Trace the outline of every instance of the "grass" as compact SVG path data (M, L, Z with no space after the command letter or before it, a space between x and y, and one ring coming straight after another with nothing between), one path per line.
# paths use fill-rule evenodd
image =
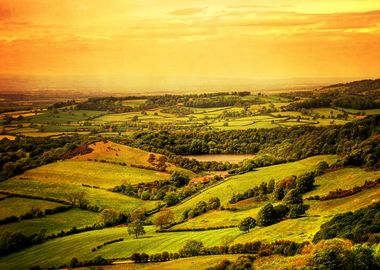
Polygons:
M146 100L147 99L136 99L134 100L125 100L122 102L123 106L138 107L141 105L145 104Z
M327 217L332 217L333 215L342 213L350 211L354 211L372 204L372 203L379 202L380 196L380 187L375 187L358 193L354 195L342 198L332 200L322 201L307 201L306 203L310 205L310 209L307 212L308 215L313 215Z
M142 166L147 166L152 167L153 165L148 162L149 157L150 153L155 155L156 160L163 155L145 151L127 146L107 141L108 142L101 141L89 145L89 149L90 148L94 150L90 153L79 156L73 158L73 160L80 160L85 161L89 159L96 160L105 160L115 162L124 162L130 165L130 164ZM170 176L166 173L143 170L139 170L130 168L132 170L131 174L137 178L130 180L134 183L137 183L149 181L149 179L141 179L140 174L149 175L153 180L164 179L170 178L168 177ZM177 169L177 167L170 163L166 163L168 167L167 170L170 172ZM191 177L194 177L194 173L188 170L182 169L185 173ZM127 175L129 178L130 176L128 173Z
M13 254L0 258L0 269L23 269L35 265L39 265L45 267L57 266L63 263L70 261L72 257L76 257L80 260L92 259L99 255L106 258L121 258L128 257L134 252L145 252L151 254L165 251L172 252L176 252L189 240L201 240L205 246L209 246L220 245L222 239L228 236L235 237L241 233L238 229L234 228L211 231L195 232L159 233L154 233L155 228L151 226L145 226L147 234L143 237L136 239L128 235L126 227L117 227L94 231L91 231L54 239ZM124 238L124 241L115 243L104 247L95 252L91 252L92 248L103 243L118 238Z
M36 180L28 179L14 178L7 180L0 183L0 190L20 194L51 198L55 198L68 201L68 195L75 191L84 191L86 194L86 198L91 205L96 205L102 208L111 208L127 212L138 207L144 207L147 209L153 208L156 202L152 201L145 201L120 194L101 189L89 188L78 185L69 184L65 182L61 183L53 182L41 182Z
M40 181L38 182L49 183L77 185L85 184L93 186L98 186L104 188L112 188L123 183L137 184L143 182L150 182L169 178L169 174L155 171L106 163L91 161L81 161L67 160L53 163L30 170L21 175L16 177L20 179L25 178Z
M81 122L93 117L99 116L100 115L105 113L107 112L101 111L79 110L75 110L71 111L71 110L64 112L60 110L59 109L57 114L55 114L49 111L49 112L34 116L30 116L30 121L33 123L39 123L43 124L45 123L64 124L68 122L72 122L70 123L77 122Z
M79 209L72 209L61 213L57 213L52 215L48 215L41 218L36 218L8 224L0 225L0 231L20 232L26 235L31 235L35 233L39 233L42 229L46 229L46 235L51 235L51 234L60 232L62 230L66 231L74 227L80 228L88 225L92 225L96 223L98 219L99 214L92 212Z
M41 200L37 200L25 198L15 197L10 197L0 201L0 219L4 219L5 218L13 215L18 217L23 214L30 211L32 207L36 207L41 209L42 210L55 208L62 205L62 204L57 203L48 201Z
M320 156L316 156L295 162L293 162L265 167L259 168L255 171L240 175L230 177L225 182L207 189L198 195L172 208L178 219L185 209L193 207L198 201L207 201L212 197L219 197L222 204L228 203L234 193L243 193L248 189L260 184L262 182L269 182L272 178L276 181L280 180L285 177L291 175L299 175L309 171L321 161L324 160L331 163L338 158L334 155L324 155Z
M312 240L313 236L319 229L321 224L329 220L325 218L315 217L302 217L304 218L291 219L285 220L270 226L264 227L256 227L248 233L242 234L235 239L233 243L243 243L247 242L263 240L268 242L272 242L280 239L285 240L289 240L299 242L308 241Z
M361 186L367 181L372 181L378 179L380 176L380 171L367 171L363 169L359 168L344 168L331 172L327 173L318 177L316 177L315 182L316 189L303 195L306 197L317 195L327 195L330 191L334 191L338 189L350 189L356 186Z

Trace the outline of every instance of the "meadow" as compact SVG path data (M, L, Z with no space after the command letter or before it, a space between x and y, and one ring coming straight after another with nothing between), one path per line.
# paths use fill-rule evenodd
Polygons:
M176 252L185 244L187 240L201 240L205 246L209 246L220 245L222 240L227 236L235 237L241 233L237 228L225 229L212 231L194 232L161 233L157 234L154 227L150 226L145 227L147 234L138 239L128 235L127 228L123 226L120 227L108 228L100 230L86 232L59 238L48 241L44 243L4 257L0 257L0 269L11 269L17 267L20 269L27 268L32 265L38 265L45 267L57 266L63 263L68 263L72 257L76 257L80 260L91 259L99 255L106 258L124 258L128 257L134 252L158 253L163 251ZM105 242L124 237L124 241L108 245L94 252L90 251L95 247Z

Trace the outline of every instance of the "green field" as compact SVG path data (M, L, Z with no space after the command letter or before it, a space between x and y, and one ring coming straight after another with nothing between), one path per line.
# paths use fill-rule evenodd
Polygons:
M273 178L276 182L287 176L294 175L299 175L309 171L321 161L324 160L330 163L334 162L338 158L334 155L326 155L322 156L316 156L295 162L294 162L259 168L255 171L235 176L230 177L225 181L205 190L200 194L172 208L178 219L185 209L190 208L200 201L207 201L212 197L219 197L222 204L228 203L234 193L242 193L251 188L263 182L268 182Z
M317 195L327 195L330 191L334 191L338 189L350 189L356 186L360 186L364 185L365 181L374 181L380 177L380 171L367 171L363 169L359 168L344 168L331 172L327 173L321 176L316 177L314 185L317 187L313 190L303 195L306 197Z
M87 211L79 209L72 209L61 213L57 213L52 215L48 215L41 218L36 218L8 224L0 225L0 231L2 232L6 231L11 232L20 232L26 235L30 235L35 233L39 233L42 229L46 229L46 235L60 232L62 230L66 231L74 227L80 228L86 226L95 224L98 220L99 214L94 212Z
M136 239L128 235L126 227L118 227L86 232L59 238L48 241L44 243L4 257L0 257L0 269L22 269L27 268L33 265L39 265L42 267L57 266L65 262L69 262L72 257L76 257L80 260L91 259L99 255L106 258L122 258L130 256L134 252L156 253L165 251L172 252L176 252L189 240L201 240L205 246L209 246L220 245L223 238L227 236L236 237L242 233L236 228L216 230L212 231L194 232L160 233L160 234L154 233L155 228L151 226L145 226L147 234L143 237ZM124 241L105 246L95 252L90 252L93 248L107 241L113 240L124 237Z
M42 210L55 208L62 205L62 204L57 203L48 201L31 199L18 197L10 197L0 201L0 219L4 219L5 218L13 215L18 217L21 215L26 213L30 211L32 207L40 208Z
M98 186L104 188L112 188L123 183L137 184L143 182L151 182L157 180L167 179L170 175L152 170L148 170L126 166L92 161L85 161L67 160L53 163L30 170L15 178L21 179L25 178L38 181L44 183L51 183L77 185L85 184L93 186Z
M127 212L138 207L144 207L147 209L153 208L157 202L153 201L145 201L117 193L112 192L101 189L89 188L76 185L67 184L66 182L62 183L50 182L40 182L36 180L13 178L8 180L7 180L0 183L0 191L13 192L11 193L30 195L51 198L56 198L68 201L68 195L75 191L83 191L87 194L85 196L91 205L95 205L101 208L113 208L118 210Z

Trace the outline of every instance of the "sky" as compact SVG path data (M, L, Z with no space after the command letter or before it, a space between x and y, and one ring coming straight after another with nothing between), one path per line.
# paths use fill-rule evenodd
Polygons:
M294 78L380 78L380 0L310 0L306 1L284 0L200 0L44 0L0 0L0 74L11 74L17 76L45 76L65 78L92 78L103 85L122 85L144 89L172 87L183 88L194 86L212 87L221 83L229 86L246 85L255 81L267 82Z

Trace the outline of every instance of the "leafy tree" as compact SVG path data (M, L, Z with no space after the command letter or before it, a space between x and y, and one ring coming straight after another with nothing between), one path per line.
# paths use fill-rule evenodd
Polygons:
M303 203L302 195L300 194L299 190L295 189L291 189L286 195L282 201L286 204L298 204Z
M188 240L184 246L179 252L180 252L181 256L186 257L191 256L195 256L200 255L204 247L202 242L197 240Z
M161 228L161 229L166 226L171 224L174 220L174 213L169 209L165 210L159 212L161 213L159 213L154 221L154 223L156 226Z
M164 200L167 206L171 206L176 204L179 200L178 195L174 192L168 192L165 196L163 200Z
M170 181L177 187L181 187L187 185L189 181L190 180L188 176L180 173L176 171L175 171L171 174L171 178Z
M143 235L146 233L144 229L143 222L141 220L137 219L128 225L128 231L129 235L134 235L136 239L138 236Z
M312 190L314 182L315 182L315 176L313 172L309 172L298 177L297 182L296 188L298 189L300 193L305 193Z
M146 214L145 216L146 210L146 209L141 207L139 208L137 208L132 211L130 215L130 219L132 222L137 220L144 221L146 218Z
M74 207L83 207L87 205L87 201L85 198L86 194L85 191L74 191L67 195L67 197L69 201L73 208Z
M260 226L268 226L272 224L276 223L277 219L277 214L272 204L270 202L260 209L260 210L257 216L257 224Z
M281 204L274 206L274 209L276 213L278 219L281 219L287 216L289 212L289 207L283 204Z
M246 232L250 232L248 231L256 226L256 221L255 219L251 217L247 217L240 222L238 226L240 231Z
M103 209L101 213L100 214L98 219L100 223L104 224L105 227L110 226L115 224L119 222L120 218L120 212L116 210L112 209Z
M305 205L302 203L298 204L296 204L290 205L289 210L289 218L295 218L300 216L304 214L306 210L306 205Z
M217 197L213 197L209 199L208 204L208 209L212 210L212 209L214 210L219 208L221 204L220 201L221 200Z

